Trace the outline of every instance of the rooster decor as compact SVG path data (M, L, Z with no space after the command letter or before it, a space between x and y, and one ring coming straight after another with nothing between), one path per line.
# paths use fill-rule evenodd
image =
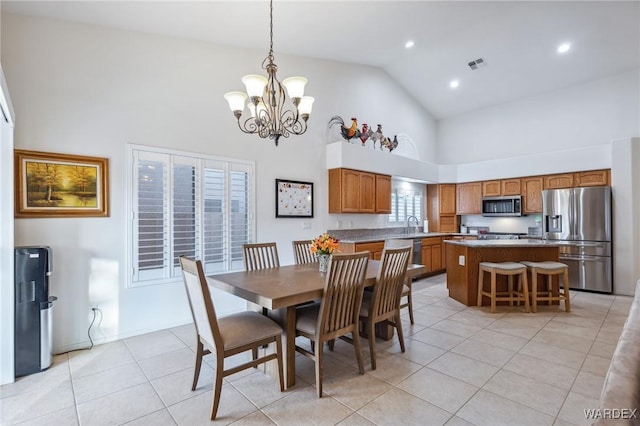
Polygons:
M348 142L350 143L351 139L355 139L360 137L362 133L358 130L357 123L357 118L351 118L352 122L350 127L346 127L343 119L339 116L335 116L330 119L329 124L329 128L339 124L342 137Z
M366 141L373 135L373 131L368 127L368 124L364 123L362 129L360 136L360 140L362 141L362 146L365 146Z

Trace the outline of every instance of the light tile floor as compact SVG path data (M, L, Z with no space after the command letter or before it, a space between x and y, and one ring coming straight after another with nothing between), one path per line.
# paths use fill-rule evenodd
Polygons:
M367 343L363 343L366 373L358 375L352 345L338 340L334 352L325 351L324 397L319 399L315 396L313 363L304 357L297 356L297 385L291 390L281 393L276 380L253 368L225 378L217 423L224 424L290 425L311 424L372 425L443 425L554 425L588 424L583 409L596 408L605 375L632 300L628 297L572 292L572 313L566 313L557 306L540 308L537 314L527 314L516 308L503 307L493 315L486 308L467 307L447 297L445 274L414 282L415 325L409 325L407 313L403 314L407 351L401 354L396 338L388 342L378 340L378 367L376 371L369 370ZM91 351L81 351L55 356L53 365L45 372L28 376L0 388L0 424L91 425L114 424L145 425L207 425L211 402L214 364L210 358L203 367L197 391L190 390L193 371L194 331L191 324L93 347Z

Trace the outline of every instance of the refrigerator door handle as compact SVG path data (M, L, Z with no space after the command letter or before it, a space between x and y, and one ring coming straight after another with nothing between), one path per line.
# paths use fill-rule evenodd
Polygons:
M569 260L574 260L586 262L606 262L609 257L605 256L580 255L570 254L561 254L559 257L560 260L564 259Z

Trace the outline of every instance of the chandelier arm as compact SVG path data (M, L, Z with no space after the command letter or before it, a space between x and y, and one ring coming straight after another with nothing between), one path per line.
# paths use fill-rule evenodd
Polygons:
M251 117L242 122L241 121L240 117L238 117L238 126L242 132L249 134L254 134L259 132L260 127L256 118Z
M298 116L297 109L295 115L292 110L286 110L280 117L280 121L283 125L284 133L288 135L291 134L299 135L304 133L307 128L307 120L300 121Z

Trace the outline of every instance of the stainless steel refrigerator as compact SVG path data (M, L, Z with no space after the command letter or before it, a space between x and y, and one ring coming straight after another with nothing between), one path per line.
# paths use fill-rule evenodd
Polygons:
M560 243L560 261L569 266L569 280L570 288L575 289L611 293L613 289L612 270L612 246L611 239L612 231L611 188L607 186L548 190L543 190L543 235L545 239Z

